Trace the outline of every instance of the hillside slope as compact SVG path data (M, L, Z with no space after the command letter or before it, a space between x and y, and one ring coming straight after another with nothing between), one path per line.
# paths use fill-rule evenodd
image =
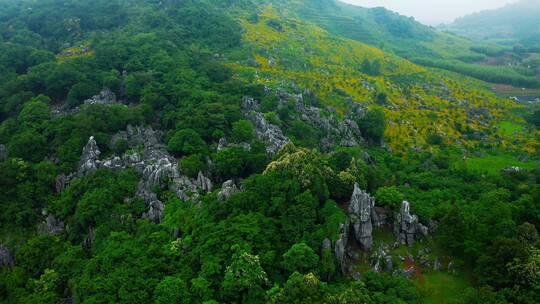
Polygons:
M456 73L420 66L391 52L333 32L297 15L300 2L245 0L72 0L0 0L0 257L0 303L165 304L270 303L328 304L369 303L452 304L477 302L531 304L540 302L539 281L540 175L538 161L540 111L529 117L525 106L495 96L483 82Z
M506 42L510 43L515 42L535 43L540 47L540 1L536 0L522 0L499 9L481 12L463 17L456 20L447 26L448 29L458 34L475 39L482 40L488 40Z
M391 126L387 130L386 137L390 146L399 150L414 146L425 147L427 138L431 135L440 135L448 142L458 142L464 146L474 145L474 137L481 136L483 143L500 144L500 138L493 128L514 106L511 102L497 98L480 82L458 75L425 68L351 39L336 37L314 24L304 22L278 10L273 6L261 6L261 11L256 20L246 20L241 24L245 31L243 35L244 46L257 64L232 64L242 78L275 88L282 87L290 90L309 89L316 94L321 103L333 106L343 113L347 98L366 105L384 108ZM530 137L522 147L534 148L536 142ZM375 65L377 70L366 70L366 66Z

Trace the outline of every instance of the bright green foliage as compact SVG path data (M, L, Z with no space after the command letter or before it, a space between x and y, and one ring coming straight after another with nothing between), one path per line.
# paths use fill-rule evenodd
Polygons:
M369 140L375 143L379 143L383 138L386 126L386 120L384 112L382 110L374 109L375 110L368 111L365 116L358 121L358 124L363 135Z
M305 273L313 272L317 266L319 261L319 257L309 246L302 242L293 245L288 251L283 254L283 260L282 265L285 270L290 273L296 272Z
M162 276L167 266L165 262L163 248L159 245L164 243L167 238L167 233L158 227L148 223L140 222L138 226L139 230L137 235L131 235L125 232L114 232L97 248L91 260L84 269L74 286L77 291L78 300L84 303L107 303L111 302L122 303L139 303L143 302L150 303L152 299L152 295Z
M187 175L193 178L196 178L199 172L203 172L204 171L206 167L204 162L203 161L203 157L199 154L192 154L194 155L187 156L182 158L180 162L181 170Z
M177 153L181 155L187 155L199 153L203 152L206 146L200 135L195 131L191 129L183 129L175 132L168 141L168 149L173 152Z
M232 135L233 139L237 142L248 142L252 140L253 138L253 127L251 123L247 120L240 120L240 121L233 123L232 130Z
M325 291L326 287L324 283L321 283L315 275L311 273L305 275L295 272L289 278L282 289L274 295L271 296L270 303L283 303L306 304L311 303L315 304L320 303L320 304L325 303Z
M20 113L18 118L20 123L26 127L36 129L40 129L46 121L47 122L50 118L50 110L48 106L50 99L44 95L40 95L26 103Z
M46 156L47 152L46 138L40 134L36 131L30 129L14 135L8 147L10 155L15 157L19 157L25 160L30 161L37 162L41 160Z
M398 209L402 202L405 198L403 194L395 187L382 187L377 190L375 195L377 203L384 206L388 206L395 210Z
M257 293L261 293L263 288L268 282L267 274L260 265L259 257L245 252L238 252L233 256L231 265L226 268L222 287L227 298L231 299L234 302L238 302L243 303L250 302L257 297Z
M130 0L56 1L0 1L0 28L10 29L0 34L0 144L5 145L0 161L0 241L14 257L14 267L0 269L0 303L58 303L72 299L75 303L419 303L444 300L467 303L538 303L538 258L540 214L535 118L525 120L537 109L521 107L486 90L486 84L452 73L419 66L399 57L435 60L438 67L459 60L454 68L470 75L475 61L498 55L501 48L472 48L472 42L427 28L383 9L359 10L331 0L303 1L292 0L178 1ZM389 206L392 212L405 199L423 224L437 222L438 230L411 248L400 247L395 251L417 251L428 244L445 262L454 261L457 274L427 270L410 281L400 276L370 273L369 255L358 251L361 259L352 267L362 273L358 282L343 274L332 249L321 250L322 244L337 242L340 224L347 223L347 205L355 183L376 197L379 206ZM58 176L76 172L82 149L91 135L97 139L102 159L141 152L144 145L164 142L179 164L180 174L193 178L201 171L213 180L214 192L199 191L197 203L178 199L169 179L153 190L165 207L163 222L154 224L143 217L150 207L139 197L140 167L129 170L100 169L87 176L72 176L61 192ZM329 134L302 114L295 98L281 99L276 89L302 95L303 103L344 126L345 119L356 119L366 142L354 147L320 147ZM275 155L268 155L265 142L257 137L241 106L244 95L255 98L267 122L277 125L292 142ZM151 127L164 137L158 142L132 146L116 136L130 125ZM525 83L532 78L518 68L484 67L476 77ZM83 105L82 101L105 88L113 90L119 103L109 105ZM217 200L221 183L232 178L241 191L224 200ZM64 224L58 235L49 235L45 225L48 214ZM375 234L391 244L395 237L375 227ZM226 138L232 145L217 151L219 139ZM356 115L345 115L358 102ZM521 170L501 170L517 164Z
M154 294L154 304L160 304L177 303L179 304L190 303L189 291L188 291L186 283L182 279L174 277L165 277L156 287Z
M334 255L331 249L324 249L321 255L321 259L319 263L319 268L318 272L323 280L327 282L331 281L336 277L338 273L338 269L337 264L334 258Z

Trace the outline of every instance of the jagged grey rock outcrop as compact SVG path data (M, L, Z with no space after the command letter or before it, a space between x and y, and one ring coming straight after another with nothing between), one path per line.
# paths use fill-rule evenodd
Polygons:
M251 146L250 144L245 142L239 143L230 143L226 138L222 137L219 141L218 144L217 151L221 151L226 148L233 147L238 147L242 148L247 151L249 151L251 150Z
M382 271L382 268L380 260L378 258L375 263L372 269L374 272L379 273Z
M7 150L5 146L6 145L0 144L0 162L6 160L7 158Z
M327 250L331 250L332 248L332 244L330 239L329 238L325 238L322 243L321 248L322 251Z
M225 137L224 137L220 138L220 139L218 143L217 151L220 151L224 149L228 146L228 142Z
M213 186L210 179L200 172L197 179L192 179L181 173L181 169L176 159L169 154L161 140L161 132L156 131L149 127L136 127L128 126L126 130L118 133L113 137L127 140L130 151L121 156L116 156L103 160L99 160L100 152L94 137L90 138L83 151L77 172L68 176L60 175L57 179L57 190L62 190L72 179L90 174L100 168L105 168L117 171L131 167L142 176L137 188L136 195L144 200L149 209L142 216L158 223L162 220L164 205L159 199L154 191L155 188L163 188L168 187L174 191L180 199L186 201L191 199L195 201L199 199L199 191L210 192Z
M212 181L207 177L200 171L199 171L197 179L197 186L201 189L207 192L211 192L213 187Z
M391 256L389 255L390 251L390 246L381 241L381 243L378 248L373 253L371 256L372 265L374 271L379 272L385 271L391 273L393 269L393 261Z
M0 243L0 267L9 267L9 268L13 267L14 263L14 260L8 249L4 244Z
M385 263L385 271L391 273L393 270L393 260L391 256L387 255L384 259Z
M222 184L221 190L218 192L217 197L219 201L224 201L231 197L233 195L240 192L240 190L236 185L233 180L228 180Z
M111 104L116 103L116 96L110 89L106 88L99 93L99 94L92 97L91 98L84 101L84 104Z
M57 193L61 193L66 187L69 182L69 177L62 173L63 174L58 175L56 179L55 186L55 188Z
M455 269L454 264L452 261L450 261L447 267L447 271L450 273L455 273Z
M48 214L45 219L38 227L38 231L43 234L50 235L57 235L63 232L65 227L64 222L57 219L54 215L50 214Z
M97 144L93 136L90 136L89 140L83 149L77 172L77 176L80 177L90 174L94 172L98 169L99 163L99 156L101 153Z
M279 127L267 121L263 114L258 111L258 103L252 98L244 97L242 103L243 113L246 118L253 124L255 132L258 138L264 141L267 145L266 150L268 154L273 155L280 151L283 147L289 143L290 139L285 136Z
M408 201L403 201L401 207L399 214L397 214L395 223L394 224L394 233L396 236L398 243L402 245L411 245L414 243L415 239L421 236L426 236L428 233L428 228L420 223L419 224L418 217L415 215L410 213L410 205Z
M336 259L337 259L341 267L342 273L346 274L347 270L346 251L347 251L348 237L349 232L348 229L348 223L346 224L340 224L340 231L338 240L336 242L334 247Z
M434 265L433 263L433 268L435 271L439 271L441 269L442 265L439 259L440 258L435 258Z
M383 207L374 206L372 209L371 215L372 225L376 227L380 227L387 224L387 221L389 212L390 211Z
M376 200L367 193L360 189L359 185L356 182L348 209L349 217L355 238L364 250L371 250L373 244L372 231L373 233L372 218L372 212Z
M318 129L323 131L325 135L321 142L322 149L327 149L334 145L338 145L348 147L352 147L357 146L364 142L359 128L357 124L354 120L347 118L340 122L334 115L326 116L321 113L321 109L312 106L308 106L301 102L301 98L296 98L299 100L296 104L296 109L299 114L301 119L309 123Z

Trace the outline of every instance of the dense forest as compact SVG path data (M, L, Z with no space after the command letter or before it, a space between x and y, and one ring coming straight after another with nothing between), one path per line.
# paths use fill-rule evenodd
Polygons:
M540 299L540 195L539 139L540 111L537 105L523 105L496 96L474 71L456 64L444 70L434 69L454 60L443 53L430 57L422 50L403 50L426 60L409 61L397 49L332 28L334 19L318 22L300 8L302 1L227 0L130 0L62 1L0 0L0 253L0 303L479 303L539 303ZM420 35L439 35L409 19L377 9L366 15L342 15L369 24L375 20L386 27L383 37L402 36L401 44ZM508 82L535 79L488 70L481 72ZM310 3L319 14L328 13L327 1L318 0Z

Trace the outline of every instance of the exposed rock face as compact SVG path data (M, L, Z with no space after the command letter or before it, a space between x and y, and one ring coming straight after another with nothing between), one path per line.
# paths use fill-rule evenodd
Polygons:
M62 173L63 174L58 175L56 179L55 188L57 193L61 193L66 187L69 182L69 177Z
M91 98L84 101L84 104L111 104L116 103L116 96L110 89L106 88L99 93L99 94L94 96Z
M339 237L335 244L334 249L335 247L335 254L336 258L340 264L342 272L343 273L345 274L347 272L346 255L348 240L348 235L349 233L348 228L349 224L340 224L340 232Z
M1 243L0 244L0 267L13 267L14 263L13 257L11 255L8 249Z
M347 118L340 122L334 115L325 116L321 113L321 109L314 107L305 105L302 101L301 93L299 97L294 98L297 100L296 107L297 112L300 114L300 118L325 133L324 137L321 141L321 148L328 150L332 145L338 145L348 147L352 147L360 145L364 141L361 135L360 129L354 120Z
M378 248L373 253L371 257L372 265L374 272L382 272L383 270L391 273L393 269L393 262L392 258L389 254L390 250L389 246L383 242L382 242Z
M212 191L213 185L211 180L205 176L204 175L201 171L199 171L197 179L197 186L203 190L207 192L208 192Z
M372 209L371 216L373 226L378 227L380 227L387 224L388 214L390 213L386 208L374 206Z
M218 143L217 151L220 151L226 148L233 147L238 147L242 148L247 151L249 151L251 150L251 146L250 144L245 142L239 143L232 143L228 142L226 138L223 137L222 139L221 137Z
M393 269L393 262L392 257L388 255L384 258L385 264L385 271L391 273Z
M0 162L6 160L7 158L7 150L5 146L6 145L0 144Z
M418 217L410 213L410 205L408 201L403 201L400 211L396 218L394 225L394 234L396 235L398 243L404 245L411 245L414 243L415 239L421 236L426 236L428 233L428 228L423 225L418 221Z
M351 223L354 233L355 238L364 250L371 250L373 244L372 233L373 229L372 224L372 214L375 203L375 199L373 198L367 193L361 190L358 184L355 184L348 210Z
M50 235L57 235L63 232L64 228L64 222L57 220L55 216L51 214L48 214L44 221L39 225L38 229L40 233Z
M441 269L442 265L439 259L440 258L436 258L433 265L433 269L436 271L439 271Z
M322 251L327 250L331 250L332 248L332 244L330 239L329 238L325 238L322 243L321 249Z
M229 198L233 195L239 192L240 192L240 190L236 185L233 180L229 180L225 182L224 182L221 189L217 195L218 200L223 201L227 200Z
M81 177L90 174L94 172L98 169L99 163L99 156L101 153L93 136L91 136L88 142L83 149L77 173L77 176Z
M220 151L224 149L228 146L228 142L227 142L226 138L222 137L222 139L221 137L218 143L217 151Z
M141 151L129 152L121 156L116 156L103 160L99 160L100 151L94 138L90 138L83 151L77 172L66 177L61 175L57 179L57 190L63 190L72 179L90 174L100 168L107 168L113 170L122 170L128 168L132 168L142 176L137 188L136 195L142 198L148 206L148 210L142 216L158 223L162 220L164 206L152 189L169 187L174 190L179 198L186 201L190 199L195 201L199 199L199 190L210 192L213 186L210 179L200 172L196 180L181 174L178 162L169 154L161 140L161 133L150 128L128 126L127 130L116 134L114 138L127 140L129 147L133 149L143 147Z
M242 104L244 116L253 124L257 137L262 140L268 145L266 150L268 154L273 155L280 151L284 146L291 141L284 135L281 129L277 126L268 122L262 113L258 112L258 104L254 99L244 96Z

